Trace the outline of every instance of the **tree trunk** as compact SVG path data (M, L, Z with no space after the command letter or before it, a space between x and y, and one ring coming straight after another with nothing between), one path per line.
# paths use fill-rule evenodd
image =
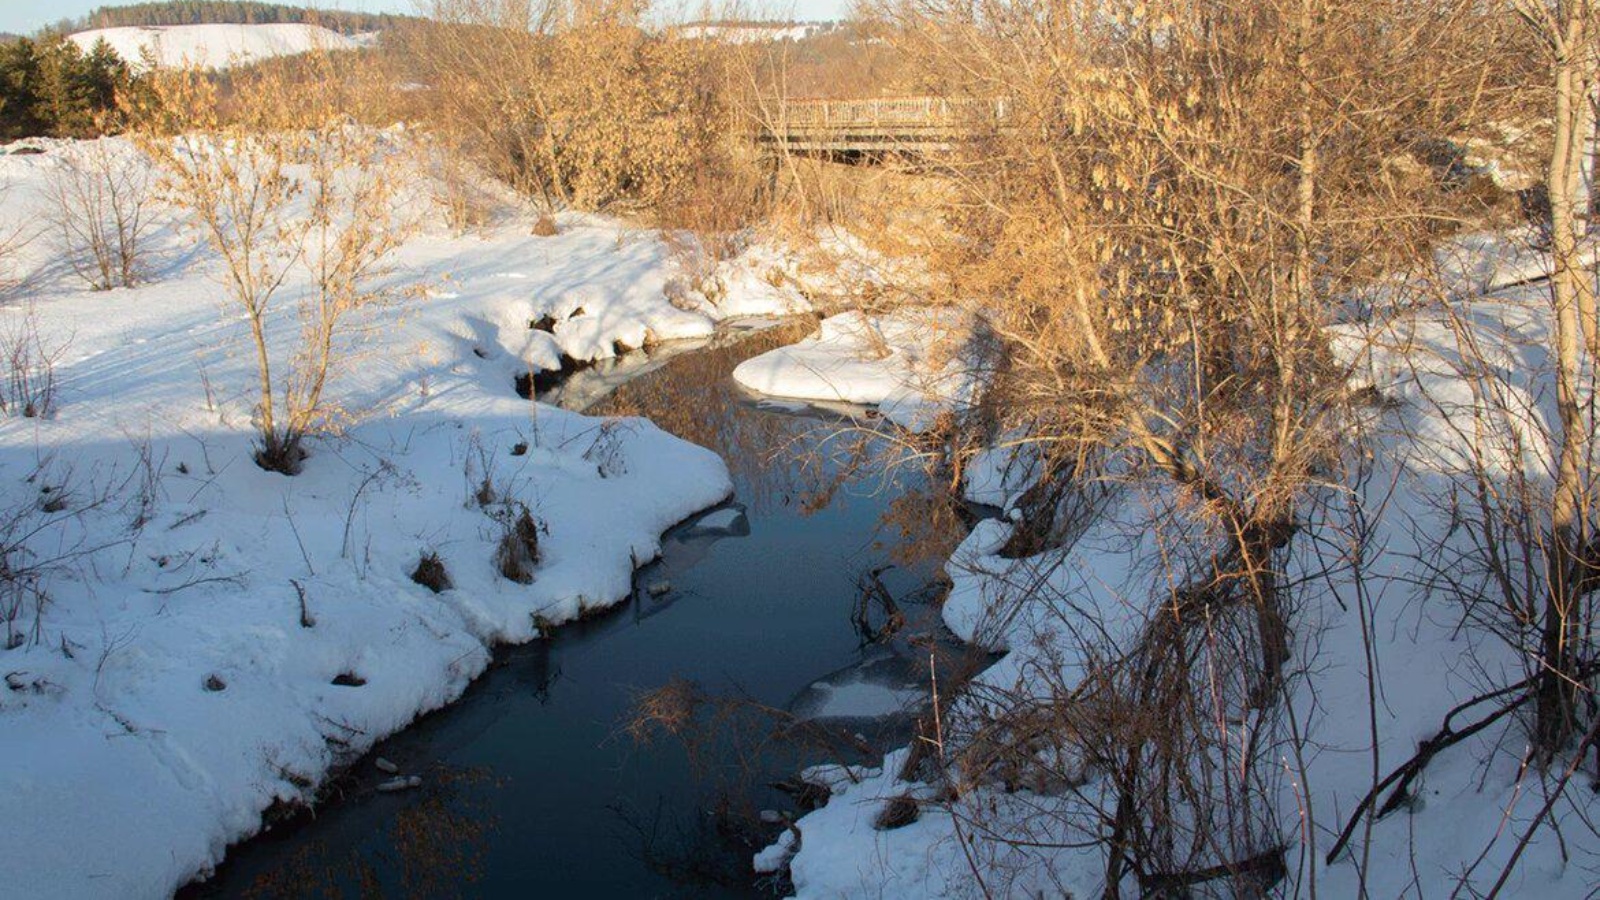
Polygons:
M1578 252L1584 228L1576 193L1581 182L1587 120L1585 19L1588 3L1579 3L1568 9L1555 43L1555 135L1548 167L1553 262L1552 295L1555 317L1555 344L1559 428L1548 562L1548 586L1540 639L1536 740L1546 762L1568 744L1576 731L1577 682L1573 641L1579 621L1579 590L1591 501L1588 490L1591 432L1584 411L1583 387L1586 325L1581 321L1584 309L1593 309L1593 288Z

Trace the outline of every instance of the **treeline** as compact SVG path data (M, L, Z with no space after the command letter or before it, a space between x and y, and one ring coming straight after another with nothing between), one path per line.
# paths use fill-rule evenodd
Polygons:
M104 6L85 16L76 30L118 27L170 26L204 24L290 24L313 23L345 34L386 29L412 17L391 14L312 9L246 0L163 0L122 6Z
M92 137L111 130L119 93L134 89L138 79L127 64L102 40L86 53L70 41L60 37L37 39L23 38L0 45L0 142L29 137Z

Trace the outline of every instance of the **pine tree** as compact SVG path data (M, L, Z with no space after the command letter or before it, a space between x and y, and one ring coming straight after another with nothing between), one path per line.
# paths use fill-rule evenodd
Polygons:
M65 38L53 37L39 40L24 39L0 46L0 142L35 136L92 137L111 126L119 94L133 89L138 81L127 64L102 40L86 54Z
M0 47L0 140L8 141L45 133L46 124L39 116L39 94L41 78L34 42L27 37Z

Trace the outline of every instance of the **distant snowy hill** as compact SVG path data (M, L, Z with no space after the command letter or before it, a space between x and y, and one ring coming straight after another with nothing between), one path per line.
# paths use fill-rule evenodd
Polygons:
M86 52L102 38L125 60L138 66L147 47L157 64L164 67L191 64L219 68L269 57L300 54L315 49L342 50L358 48L366 43L361 37L349 37L319 26L304 24L203 24L197 25L141 27L121 27L90 30L71 35L69 39Z
M725 41L738 44L803 40L839 28L839 23L829 22L772 23L768 22L702 22L683 25L677 29L677 35L686 38L702 38Z

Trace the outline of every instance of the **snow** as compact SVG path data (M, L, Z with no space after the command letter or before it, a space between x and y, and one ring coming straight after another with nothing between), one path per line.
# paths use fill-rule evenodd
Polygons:
M545 629L629 597L634 568L657 555L663 530L727 498L732 486L723 461L638 419L598 420L518 398L512 380L529 365L611 355L617 346L710 333L712 317L672 306L663 289L680 274L661 235L595 216L561 215L559 236L537 237L516 217L479 235L455 238L438 227L419 175L414 201L428 224L390 259L383 280L417 296L362 326L329 390L344 416L337 434L312 440L303 473L289 479L250 462L253 364L243 320L222 297L220 261L164 208L154 210L152 278L138 287L92 294L59 264L54 233L38 230L16 260L27 285L0 310L0 333L20 325L32 307L45 346L60 349L58 412L45 419L0 419L0 518L16 522L4 539L22 544L10 561L38 565L47 602L37 622L28 596L14 624L22 644L0 651L0 725L7 764L0 772L0 820L7 835L0 893L33 898L160 897L219 862L229 844L255 833L272 803L306 798L329 770L460 694L488 663L494 644L534 639ZM10 185L0 227L37 229L48 174L83 145L42 141L43 155L0 156L0 181ZM533 584L507 581L492 562L505 518L524 505L544 527ZM438 552L454 586L437 595L408 577L423 552ZM290 303L270 320L271 344L281 350L299 329ZM562 318L550 335L529 327L546 313ZM309 288L308 274L296 271L284 298Z
M1476 233L1460 236L1435 250L1435 269L1429 274L1452 296L1459 298L1478 297L1538 281L1550 275L1553 265L1549 253L1537 249L1538 235L1530 226L1503 233ZM1579 250L1589 266L1600 260L1600 244L1591 237Z
M668 286L668 293L681 308L702 310L726 320L794 315L812 312L819 305L852 305L851 299L897 287L915 289L927 279L926 271L912 259L890 257L870 246L844 228L824 225L798 235L777 228L749 229L732 236L729 242L737 252L730 258L718 259L691 234L681 233L672 236L684 260L684 278Z
M696 530L713 531L720 531L724 532L732 528L745 517L742 510L731 507L715 511L699 518L694 523Z
M694 521L690 530L694 536L748 534L749 526L744 509L736 507L729 507L710 512Z
M1453 322L1438 309L1380 308L1334 331L1335 346L1355 371L1354 386L1371 385L1385 398L1364 420L1374 474L1358 491L1332 494L1318 529L1340 528L1348 504L1359 504L1373 528L1359 590L1341 542L1298 543L1288 574L1306 584L1295 628L1290 700L1307 738L1303 761L1286 754L1274 802L1287 839L1290 877L1281 894L1336 896L1436 896L1486 893L1546 799L1546 782L1522 765L1525 723L1512 718L1442 753L1430 763L1409 807L1380 819L1331 865L1323 860L1345 820L1372 785L1374 767L1385 773L1412 755L1454 706L1490 688L1519 682L1525 663L1499 642L1462 625L1462 607L1418 587L1425 551L1432 541L1463 541L1449 496L1470 457L1504 478L1527 476L1537 489L1552 468L1542 448L1555 419L1548 382L1548 287L1536 282L1550 263L1514 234L1472 236L1442 250L1436 279L1449 287ZM955 802L924 804L917 822L880 831L876 815L894 797L932 798L934 787L899 778L908 749L890 752L878 768L824 767L807 774L833 791L829 803L797 820L801 838L768 848L761 861L788 855L795 894L801 898L859 896L1099 896L1106 893L1104 848L1087 839L1115 810L1116 796L1092 771L1077 792L1040 784L967 781ZM1159 479L1110 476L1105 513L1071 543L1021 560L999 554L1015 527L1005 518L980 521L945 567L953 585L941 613L952 632L969 643L1005 654L966 687L944 719L945 740L954 743L975 714L1077 684L1091 655L1130 645L1153 614L1146 598L1164 595L1158 522L1172 507L1171 492ZM1600 810L1585 773L1552 813L1563 832L1540 831L1505 885L1504 896L1581 897L1590 895L1600 842L1587 824ZM1012 434L966 469L967 497L1008 509L1035 476ZM1464 381L1456 341L1463 322L1490 363L1479 387L1505 400L1491 406ZM812 390L794 357L781 357L756 372L779 392ZM894 389L884 371L839 366L858 396ZM1363 661L1368 638L1374 658L1372 682ZM821 368L827 355L810 352L805 363ZM1362 606L1376 627L1363 634ZM1379 699L1369 711L1369 686Z
M800 819L800 846L789 865L796 896L846 897L869 896L929 897L949 895L944 887L957 881L967 865L952 839L947 815L927 806L916 822L891 830L878 830L873 824L883 805L892 798L905 794L929 800L934 792L926 785L904 783L894 777L909 751L899 750L887 754L881 767L817 767L805 773L806 781L830 788L832 795L828 804ZM1028 896L1020 891L1002 896Z
M1027 443L1024 435L1013 434L978 452L965 466L963 484L963 495L969 502L1009 510L1020 500L1024 491L1038 480L1040 462L1034 445Z
M735 381L751 391L779 398L874 405L894 423L916 430L928 428L939 413L967 401L974 386L959 358L949 358L945 351L965 329L964 320L946 309L908 309L877 317L854 311L824 319L816 335L741 363L734 371Z
M295 55L316 50L350 50L371 44L370 36L351 38L317 25L280 23L276 24L210 24L167 26L135 26L88 30L70 35L69 39L86 53L102 39L123 59L134 66L142 66L147 51L158 67L196 66L222 68L278 56Z
M926 698L922 691L913 689L898 689L893 686L863 680L835 683L818 682L810 687L821 694L816 707L806 712L805 718L881 718L899 713L915 706Z
M753 871L759 874L768 874L780 871L790 860L798 840L793 831L784 831L776 842L755 854L753 860Z
M749 22L745 23L698 23L681 26L676 29L676 34L682 38L716 40L736 44L799 41L836 29L838 25L832 22L772 23Z
M716 264L709 295L662 235L596 216L561 215L557 237L534 237L516 216L466 238L429 226L395 255L383 279L418 296L364 330L331 390L349 416L337 434L314 440L304 474L286 479L250 464L252 364L241 319L221 299L219 260L158 209L152 280L136 288L90 294L60 266L50 232L37 232L15 260L26 287L0 310L0 336L32 314L58 359L59 411L45 419L0 418L0 541L21 543L11 562L38 565L46 602L36 628L32 594L0 594L0 611L19 601L19 646L0 650L0 721L8 764L0 773L4 892L29 897L159 897L220 861L229 843L254 833L271 803L305 798L330 769L461 693L500 642L520 641L629 596L634 569L657 554L662 531L726 500L732 485L722 461L637 419L603 421L516 398L513 377L655 341L702 341L728 318L808 309L797 268L766 246ZM1331 495L1323 516L1360 502L1372 519L1366 590L1358 591L1337 541L1301 546L1289 566L1305 592L1293 660L1311 674L1290 686L1311 750L1274 799L1282 822L1308 821L1291 846L1290 867L1328 896L1358 895L1357 853L1325 865L1320 856L1379 768L1393 768L1464 698L1523 677L1523 661L1460 625L1460 609L1416 591L1418 556L1452 526L1442 505L1469 459L1542 484L1541 438L1553 420L1542 350L1549 326L1539 278L1549 262L1514 235L1475 235L1444 248L1436 274L1453 311L1381 307L1332 332L1339 355L1387 404L1369 412L1375 474L1361 491ZM800 897L1103 894L1104 852L1061 823L1101 821L1108 797L1093 777L1077 795L1034 784L964 790L953 811L983 818L1016 844L964 832L936 786L900 779L904 748L873 768L817 767L804 774L833 796L753 860L761 872L787 865ZM981 521L950 558L943 620L961 640L1006 654L976 677L943 722L953 736L998 697L1029 697L1076 681L1093 653L1128 644L1153 615L1144 599L1163 591L1157 518L1173 499L1162 483L1118 473L1101 517L1069 544L1018 560L1001 554L1015 526L1006 518ZM1472 891L1484 891L1545 799L1538 774L1520 768L1520 724L1511 720L1443 753L1429 767L1413 807L1375 822L1366 853L1369 895L1448 894L1475 859ZM823 320L815 336L741 364L738 383L779 400L877 404L891 420L917 428L972 397L972 367L961 359L967 323L943 310L905 310L887 316L849 312ZM1560 808L1565 847L1546 831L1529 846L1507 894L1576 898L1590 891L1596 799L1579 785ZM819 717L881 715L926 701L906 685L850 670L810 686L799 713ZM83 145L44 141L42 156L0 155L1 233L42 222L45 178ZM1023 434L1004 435L965 470L968 498L1011 511L1039 473ZM505 513L521 504L545 526L533 584L506 581L491 561ZM1484 383L1503 409L1463 382L1455 341L1465 321L1489 363ZM442 557L454 586L437 595L409 579L420 554ZM888 831L875 825L884 804L904 795L923 802L916 822ZM720 507L689 525L706 534L749 527L737 507ZM274 347L293 338L297 325L288 309L272 321ZM1376 739L1368 731L1368 687L1379 693ZM1364 607L1379 626L1364 636L1356 611ZM1001 882L973 884L973 861ZM434 222L421 181L412 201ZM1377 683L1361 662L1370 637Z
M724 317L797 314L810 311L811 307L797 288L806 283L805 275L798 266L794 254L765 244L757 244L734 259L718 262L701 292L709 289L715 300L709 300Z

